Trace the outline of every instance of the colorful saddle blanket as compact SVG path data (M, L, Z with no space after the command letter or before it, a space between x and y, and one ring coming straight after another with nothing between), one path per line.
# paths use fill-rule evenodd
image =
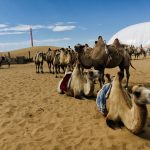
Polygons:
M63 79L60 85L60 89L64 92L67 92L68 84L69 80L71 77L72 73L67 73L63 78Z

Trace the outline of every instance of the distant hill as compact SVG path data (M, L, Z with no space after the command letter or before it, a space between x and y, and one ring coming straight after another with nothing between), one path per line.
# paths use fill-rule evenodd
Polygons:
M26 48L15 50L9 51L10 52L10 56L12 57L21 56L29 57L29 50L30 52L30 57L33 57L37 51L40 51L47 52L49 47L50 48L53 50L57 49L58 48L60 47L50 46L35 46L33 47ZM0 52L0 56L3 55L7 55L8 57L8 50L7 52Z

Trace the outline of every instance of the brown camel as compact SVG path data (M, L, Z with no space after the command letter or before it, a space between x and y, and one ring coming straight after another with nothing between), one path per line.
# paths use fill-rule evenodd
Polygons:
M67 86L67 90L65 91L60 88L62 83L63 79L59 82L58 87L57 89L58 93L65 93L69 96L72 96L76 98L82 98L83 96L85 97L89 97L93 96L94 88L94 80L97 76L99 74L95 71L91 71L85 72L83 73L80 68L80 64L77 63L71 75L71 77L68 82ZM68 76L70 73L69 71L69 73Z
M120 44L118 39L116 39L112 45L106 45L104 41L100 35L96 44L94 48L88 49L86 52L85 46L78 44L75 47L76 52L78 52L78 59L83 67L88 69L89 68L94 67L94 69L99 70L100 75L99 78L101 88L103 83L104 83L104 72L105 68L113 68L119 66L120 70L124 76L124 69L126 70L126 74L127 78L126 87L128 87L129 76L130 76L129 72L129 68L131 64L130 59L130 57L127 51L124 50L122 45Z
M112 83L112 87L108 98L106 101L106 106L108 113L106 117L106 121L109 126L112 127L112 123L120 121L123 123L128 130L135 134L140 133L145 125L147 117L147 111L146 104L150 104L150 90L142 86L137 86L139 85L133 86L132 91L132 96L130 97L126 91L122 86L121 82L122 78L121 73L118 73L115 77Z

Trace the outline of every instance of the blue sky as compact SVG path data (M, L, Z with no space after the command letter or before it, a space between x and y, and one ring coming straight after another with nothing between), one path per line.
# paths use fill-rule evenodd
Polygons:
M66 47L70 44L72 48L76 43L87 43L92 46L95 41L100 34L107 42L112 36L114 34L126 26L138 23L150 21L150 1L148 0L97 0L0 0L0 51L5 51L27 47L30 47L29 27L31 26L33 30L34 45L49 45Z

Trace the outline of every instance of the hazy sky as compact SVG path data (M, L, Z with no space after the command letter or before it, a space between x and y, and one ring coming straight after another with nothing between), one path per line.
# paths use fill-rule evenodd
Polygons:
M0 51L10 50L15 49L26 47L30 47L29 27L31 26L33 30L34 45L49 45L66 47L69 45L73 46L77 43L87 43L92 45L99 35L102 35L107 42L111 37L114 34L126 26L138 23L150 21L150 0L0 0Z

